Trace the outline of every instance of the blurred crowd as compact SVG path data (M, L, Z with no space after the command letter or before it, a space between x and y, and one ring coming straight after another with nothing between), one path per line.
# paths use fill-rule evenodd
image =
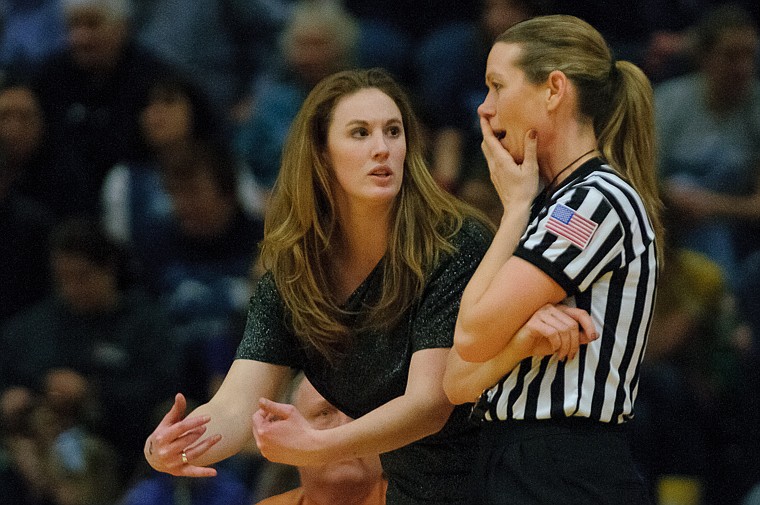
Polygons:
M235 355L253 285L261 271L256 259L269 192L276 181L281 151L291 123L308 91L323 77L344 68L381 66L406 85L425 126L430 168L438 183L498 221L502 212L482 158L476 108L485 96L484 62L492 40L510 25L537 14L566 13L585 18L605 35L618 59L634 61L654 83L660 175L667 233L664 263L631 432L636 458L658 504L707 505L760 505L760 463L760 2L706 0L202 0L0 0L0 426L0 504L45 505L250 504L297 484L283 479L252 449L223 462L215 479L189 480L153 473L142 460L142 444L177 390L199 403L211 397Z

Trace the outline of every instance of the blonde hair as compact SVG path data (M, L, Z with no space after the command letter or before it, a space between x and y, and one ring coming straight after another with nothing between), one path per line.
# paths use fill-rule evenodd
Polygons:
M496 42L518 44L521 48L521 55L517 63L530 81L536 84L544 82L552 71L560 70L574 83L579 95L579 114L592 120L599 147L607 161L626 178L641 196L660 245L663 232L660 215L662 209L655 166L656 152L653 95L651 84L641 69L629 61L615 61L611 51L601 34L589 24L578 18L566 15L551 15L537 17L515 24L497 38Z
M406 94L387 72L379 69L343 71L323 79L309 94L294 121L285 145L280 172L274 188L265 221L265 234L261 253L264 266L272 272L278 290L288 310L293 332L303 341L331 360L340 355L354 332L392 327L424 289L426 273L438 262L442 254L454 250L450 239L461 227L465 216L479 214L438 187L432 178L425 162L421 129ZM349 328L347 321L351 315L341 308L333 293L328 260L340 227L334 195L334 175L326 156L328 131L336 105L341 99L367 88L378 89L393 99L401 112L407 148L402 186L394 204L382 276L382 288L376 303L368 308L368 316Z

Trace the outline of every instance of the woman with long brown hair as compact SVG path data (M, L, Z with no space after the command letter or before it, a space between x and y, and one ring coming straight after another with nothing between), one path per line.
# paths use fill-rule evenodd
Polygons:
M178 394L175 405L145 443L145 457L154 468L177 475L206 476L215 474L209 465L235 453L254 435L262 453L271 460L296 465L316 464L379 453L389 481L388 504L469 503L469 476L476 450L476 429L467 422L468 407L453 407L443 392L442 380L462 290L485 252L492 235L484 218L440 189L430 176L424 157L420 128L405 93L388 74L377 69L340 72L321 81L310 93L295 120L284 150L282 165L266 217L261 259L267 272L259 282L251 302L246 330L235 360L215 397L184 419L185 398ZM355 421L327 430L314 430L292 406L272 402L294 369L303 369L317 391Z

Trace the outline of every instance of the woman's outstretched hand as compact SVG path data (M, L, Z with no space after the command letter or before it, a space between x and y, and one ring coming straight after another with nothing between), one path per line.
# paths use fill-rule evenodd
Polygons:
M322 444L322 436L327 430L315 430L298 410L293 405L280 403L263 398L259 402L259 409L253 416L253 434L261 454L270 461L297 466L320 465L329 462L320 451Z
M172 407L146 441L144 449L145 458L154 469L177 476L198 477L213 477L218 472L213 468L192 465L192 460L203 454L211 447L221 440L221 435L210 436L198 442L206 431L206 425L211 419L207 416L197 416L185 417L187 403L185 397L178 392Z

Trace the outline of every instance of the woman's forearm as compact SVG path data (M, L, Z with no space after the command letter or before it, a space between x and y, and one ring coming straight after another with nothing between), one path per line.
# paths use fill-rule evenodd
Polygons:
M443 387L448 399L454 404L459 404L476 401L483 391L491 387L500 379L516 367L522 360L531 355L530 350L511 343L492 359L484 362L470 362L463 360L455 349L450 352L446 372L444 376Z
M455 348L449 353L443 384L444 390L451 403L458 404L474 401L486 389L494 385L497 381L510 372L524 359L531 356L545 356L554 354L559 359L574 359L580 345L585 345L599 337L591 316L584 310L560 304L556 305L546 304L534 313L531 317L515 334L506 346L490 359L480 362L467 361Z
M447 399L442 387L442 382L447 360L450 350L443 348L417 351L413 355L410 365L405 394L382 405L354 421L330 430L326 430L327 450L331 460L342 457L354 457L387 452L402 447L439 431L445 425L454 407Z
M206 425L206 431L201 440L221 434L220 441L192 460L193 465L208 466L238 453L252 439L252 416L258 407L258 401L260 397L278 398L292 374L291 370L285 367L243 360L237 360L232 366L223 384L211 400L192 411L188 416L207 416L211 419Z
M323 461L332 461L349 458L363 457L388 452L410 444L439 431L443 427L454 408L443 396L437 402L411 397L405 395L394 399L363 416L351 422L332 429L319 431L323 441L319 459Z
M333 461L379 454L397 449L439 431L445 424L454 408L441 388L449 348L434 348L417 351L412 355L404 394L387 402L348 423L326 429L315 429L294 406L267 401L261 401L261 408L253 417L253 432L262 454L272 461L294 465L320 465Z

